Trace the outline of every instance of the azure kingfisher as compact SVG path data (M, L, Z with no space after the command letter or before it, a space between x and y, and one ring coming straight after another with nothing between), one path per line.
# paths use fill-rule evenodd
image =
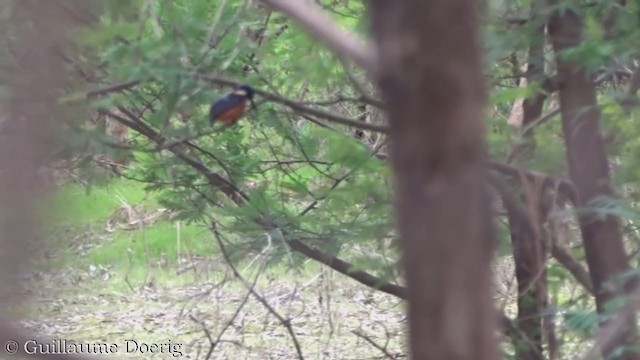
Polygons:
M209 119L212 124L216 121L219 121L228 126L235 124L244 114L246 110L247 100L251 103L252 108L255 109L255 103L253 102L254 90L250 85L240 85L237 89L214 102L211 106L209 114Z

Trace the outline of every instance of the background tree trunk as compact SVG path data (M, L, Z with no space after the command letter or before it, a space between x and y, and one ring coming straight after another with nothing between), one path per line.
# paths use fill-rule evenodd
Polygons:
M582 37L582 19L572 11L563 11L552 16L549 23L549 31L557 61L558 75L563 81L563 86L560 91L560 100L563 130L570 176L579 193L578 203L580 207L589 206L591 201L602 196L610 197L614 195L612 190L608 164L599 123L600 115L597 106L595 84L581 66L558 56L560 52L579 45ZM602 314L608 301L623 293L623 289L607 286L607 282L629 270L629 263L624 248L619 218L609 215L603 218L590 211L582 211L579 220L588 265L595 292L595 298L598 312ZM618 347L635 342L636 333L635 316L626 315L629 320L616 339L607 345L603 350L604 355L610 354ZM639 355L629 354L623 359L639 359Z
M388 105L392 139L392 160L396 184L397 218L403 253L403 264L408 286L410 347L413 359L497 359L496 320L491 295L490 266L493 238L490 203L486 185L484 131L482 123L485 95L480 48L477 42L477 2L469 0L395 1L378 0L371 3L374 38L377 42L381 73L379 82Z
M543 319L541 315L547 305L547 281L546 264L547 252L544 246L543 235L543 226L545 218L538 194L541 189L532 181L522 178L515 184L524 194L523 201L528 211L527 217L523 218L515 210L507 208L518 290L517 302L518 306L517 321L518 327L527 339L516 344L516 358L520 360L544 360L543 343ZM535 25L535 30L529 44L525 87L535 83L543 84L545 80L544 61L545 32L546 22L544 16L544 0L533 0L530 5L530 16ZM523 138L514 150L514 160L520 167L524 161L534 158L536 146L534 134L534 130L529 128L541 115L547 96L546 91L542 90L522 101L522 111L521 128Z

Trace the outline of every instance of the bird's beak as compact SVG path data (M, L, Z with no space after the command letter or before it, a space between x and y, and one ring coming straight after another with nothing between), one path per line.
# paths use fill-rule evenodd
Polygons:
M251 106L254 111L257 110L257 107L253 99L250 99Z

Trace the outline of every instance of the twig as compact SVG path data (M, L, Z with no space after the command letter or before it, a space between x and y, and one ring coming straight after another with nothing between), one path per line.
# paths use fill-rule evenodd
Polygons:
M194 322L199 323L203 330L210 343L210 347L207 354L205 358L206 360L210 359L211 356L217 345L219 344L222 337L229 327L231 326L246 304L251 294L251 291L248 291L243 298L241 302L229 320L225 324L214 340L211 335L204 323L204 321L200 321L191 315L189 316ZM251 289L254 288L266 262L263 262L262 268L257 272L255 277L251 285Z
M103 88L90 91L86 93L86 97L91 99L97 97L111 93L120 91L130 89L136 86L142 82L139 80L133 80L113 85Z
M386 348L378 344L372 339L368 336L358 330L352 330L351 332L358 337L362 338L363 339L374 347L382 352L385 356L386 357L390 359L398 359L398 358L403 355L397 356L395 356L389 353Z
M561 113L559 108L555 108L555 109L550 111L546 114L533 121L523 129L521 136L523 136L523 137L530 132L535 128L540 125L551 119L557 115Z
M362 97L362 101L368 104L376 107L380 109L384 109L384 105L382 101L374 98L365 90L364 86L355 76L351 71L349 63L342 62L343 68L348 78L356 90L360 93Z
M220 234L217 229L217 226L213 223L211 229L215 236L216 240L227 263L236 277L241 280L241 281L252 295L286 328L293 342L299 359L303 360L304 358L301 348L294 331L290 319L286 319L279 314L266 300L266 299L255 291L242 276L234 265L230 258L222 241Z

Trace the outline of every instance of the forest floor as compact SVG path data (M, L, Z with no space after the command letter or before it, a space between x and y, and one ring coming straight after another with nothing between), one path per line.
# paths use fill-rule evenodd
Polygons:
M148 198L140 187L132 184L121 184L114 188L98 188L88 194L79 186L66 187L57 193L54 205L64 204L65 211L61 212L50 228L50 247L29 277L24 293L25 300L17 305L13 314L38 335L90 344L106 343L118 345L118 359L167 359L172 358L205 359L212 349L209 359L298 359L301 353L305 359L386 359L403 357L403 306L399 299L374 291L314 263L292 268L285 264L265 267L263 256L254 256L237 267L247 283L234 278L229 267L206 238L210 236L206 230L192 225L182 227L163 219L161 209ZM132 212L145 214L143 218L155 221L137 221L130 216Z

